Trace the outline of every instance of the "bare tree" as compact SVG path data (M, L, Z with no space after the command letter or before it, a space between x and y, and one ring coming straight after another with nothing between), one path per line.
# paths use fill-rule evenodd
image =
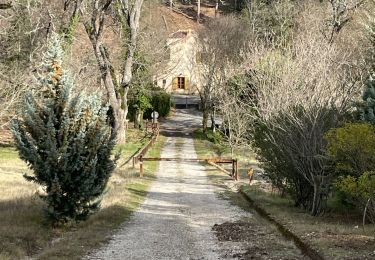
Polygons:
M331 10L330 13L330 18L326 20L325 24L326 28L323 32L324 36L328 40L329 44L333 44L336 34L337 36L344 27L352 18L352 13L361 6L365 4L366 0L329 0Z
M127 96L132 78L132 72L134 61L135 52L137 47L137 39L139 26L139 22L143 0L108 0L106 1L94 0L89 8L90 12L90 17L84 20L84 26L92 44L101 74L102 81L105 87L108 97L109 102L113 110L113 114L115 123L115 129L118 135L117 140L118 143L125 143L126 138L125 131L125 121L128 111ZM118 80L118 76L112 63L108 49L104 45L102 40L105 27L106 16L111 10L111 6L118 14L118 19L124 33L124 39L126 47L126 57L123 64L121 81Z
M362 71L351 58L350 53L342 53L337 47L324 43L317 33L309 32L302 33L294 41L293 45L289 50L285 50L281 53L273 50L259 62L262 66L258 67L257 73L253 76L257 87L257 102L251 109L256 108L256 114L269 131L266 135L267 140L289 159L295 170L311 185L313 192L311 200L308 207L312 215L317 215L321 213L325 196L327 196L333 173L327 166L329 160L325 152L324 134L329 129L337 126L342 116L350 109L353 99L358 96L361 88L360 80Z
M250 145L249 134L252 123L252 115L248 110L248 104L251 103L254 97L254 89L250 81L248 72L236 76L232 78L221 87L216 99L219 112L222 117L222 128L226 138L225 139L230 147L232 156L234 156L234 151L239 148L249 147Z
M59 13L54 13L55 7L59 4L53 2L43 5L42 1L36 0L32 5L27 1L16 0L8 2L10 4L2 4L0 11L0 102L2 105L0 112L0 128L6 126L9 121L16 116L16 108L25 90L29 87L29 83L32 79L32 75L30 72L34 70L35 66L35 61L39 59L41 51L44 47L46 39L53 30L59 30L59 24L55 24L59 17Z
M209 114L213 112L213 103L219 87L227 81L230 76L239 72L240 66L237 64L242 62L244 57L243 54L248 46L248 33L247 35L245 25L240 19L233 16L226 16L214 20L207 24L199 33L199 37L201 57L201 71L204 83L201 89L198 89L201 101L201 106L203 114L203 129L207 130ZM215 126L214 117L211 125Z

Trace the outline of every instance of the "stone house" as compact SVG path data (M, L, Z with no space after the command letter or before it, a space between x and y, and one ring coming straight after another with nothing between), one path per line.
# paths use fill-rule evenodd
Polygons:
M171 93L192 94L197 93L202 84L202 77L199 72L199 59L197 34L193 30L187 29L189 30L180 30L170 35L167 41L167 47L169 55L162 68L153 78L154 84L164 89L168 92Z

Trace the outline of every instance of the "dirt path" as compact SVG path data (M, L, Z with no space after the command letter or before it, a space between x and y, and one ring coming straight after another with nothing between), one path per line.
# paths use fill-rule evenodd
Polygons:
M205 167L197 163L173 162L160 162L157 178L151 187L145 201L132 217L113 237L109 244L89 256L88 259L237 259L236 255L243 255L244 249L244 243L224 240L220 242L212 229L215 224L239 221L246 217L251 218L252 215L231 204L226 200L220 198L217 194L219 188L210 184L206 175ZM174 117L163 123L164 135L168 136L166 144L161 153L162 157L196 158L197 156L194 148L193 139L185 133L192 131L194 125L200 125L200 116L192 115L189 111L183 110L176 113Z
M231 205L225 200L219 199L215 192L214 186L210 185L207 179L204 166L197 163L171 162L160 162L157 179L151 187L145 201L131 218L113 238L108 245L88 258L95 259L220 259L223 247L239 248L238 243L231 243L227 242L219 243L215 235L211 229L214 224L235 220L245 216L249 216L249 214ZM199 124L200 120L199 116L177 112L175 116L163 124L167 140L160 156L165 157L197 158L194 148L193 139L189 136L184 137L184 132L190 132L193 126Z

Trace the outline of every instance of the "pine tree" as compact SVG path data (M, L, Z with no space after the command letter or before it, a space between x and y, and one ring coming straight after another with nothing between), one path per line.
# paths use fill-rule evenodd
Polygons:
M111 160L111 156L115 143L115 136L110 126L108 126L107 115L108 108L101 105L100 97L83 94L72 96L73 83L72 78L61 68L63 53L59 38L55 35L49 43L49 47L44 57L41 73L37 78L37 83L35 88L27 93L24 99L20 117L13 122L12 130L17 148L21 159L25 161L33 172L32 175L23 175L28 180L40 184L45 190L45 194L40 195L47 205L45 209L47 217L55 223L62 223L72 220L78 221L86 219L90 214L99 209L101 198L109 178L115 167L116 158Z

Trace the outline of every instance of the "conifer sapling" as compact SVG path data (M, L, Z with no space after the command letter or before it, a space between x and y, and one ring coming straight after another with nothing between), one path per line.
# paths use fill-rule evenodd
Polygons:
M62 223L72 220L76 221L85 219L99 208L102 195L111 174L115 167L116 159L111 157L115 142L115 135L108 123L107 118L108 107L102 106L99 96L80 94L74 96L72 92L73 86L72 78L62 68L63 53L58 36L54 35L50 41L48 50L45 54L41 72L38 76L36 86L27 93L24 99L20 115L13 123L12 130L17 148L21 159L27 163L33 174L23 176L28 180L40 184L46 192L40 196L46 203L45 210L48 218L55 223Z

